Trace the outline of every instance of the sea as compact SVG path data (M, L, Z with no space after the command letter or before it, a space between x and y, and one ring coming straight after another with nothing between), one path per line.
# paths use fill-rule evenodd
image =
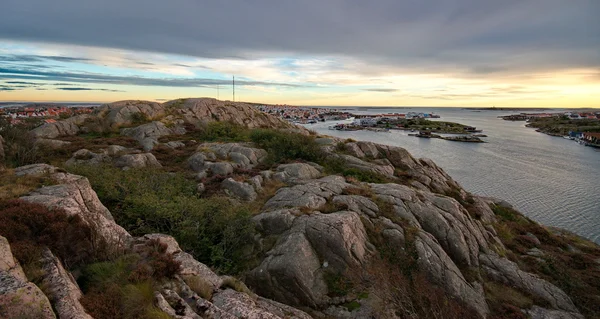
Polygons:
M406 113L411 112L428 113L432 112L441 116L439 120L459 123L480 128L489 137L481 138L488 143L465 143L409 136L407 131L393 130L389 133L366 131L343 131L329 130L328 126L345 121L331 121L304 125L308 128L322 134L402 147L411 152L413 156L430 158L471 193L503 199L508 202L525 215L542 224L565 229L600 244L600 149L584 146L562 137L553 137L526 127L523 121L504 121L499 116L522 112L520 111L478 110L458 108L385 108L343 107L354 114ZM545 112L558 112L561 110L549 110Z

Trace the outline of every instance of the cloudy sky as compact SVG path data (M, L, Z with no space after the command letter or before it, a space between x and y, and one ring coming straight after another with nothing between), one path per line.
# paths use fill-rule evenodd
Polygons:
M176 98L205 96L232 99L231 78L236 77L236 100L304 105L478 106L507 106L600 107L600 0L285 0L221 1L195 0L53 0L2 0L0 12L0 101L90 101L99 102L129 99L167 100Z

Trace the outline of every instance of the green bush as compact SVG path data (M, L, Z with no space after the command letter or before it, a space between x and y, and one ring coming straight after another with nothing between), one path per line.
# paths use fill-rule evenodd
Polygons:
M196 194L196 182L185 179L183 175L145 169L133 169L125 171L107 166L93 167L89 166L71 167L72 172L87 177L103 203L109 208L118 224L122 226L135 236L151 233L164 233L174 236L184 250L192 254L196 259L221 271L235 273L243 270L245 263L244 252L252 241L254 229L250 221L251 211L247 205L234 205L225 197L199 198Z
M244 127L231 122L210 122L201 128L196 135L197 138L203 141L237 142L243 142L249 140L249 130Z
M297 160L302 160L316 162L321 162L325 156L314 136L307 136L295 133L286 132L269 129L255 129L250 132L250 140L256 144L260 148L264 149L269 153L268 162L271 164L286 162Z
M23 125L12 125L4 118L0 117L0 134L4 140L4 147L5 155L4 159L0 158L0 161L4 160L4 164L0 162L0 167L3 164L8 167L17 167L35 163L40 159L40 155L38 149L35 145L35 138L29 131L27 126Z
M338 158L334 159L328 159L324 160L324 166L327 173L332 174L340 174L346 177L352 177L360 181L370 183L387 183L391 181L388 178L381 174L375 172L363 170L355 168L348 167L343 159Z

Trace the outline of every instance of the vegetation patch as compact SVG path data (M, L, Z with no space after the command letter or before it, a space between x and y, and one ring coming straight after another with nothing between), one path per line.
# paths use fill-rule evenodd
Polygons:
M68 168L71 172L87 177L101 200L110 210L118 223L136 237L149 233L162 233L171 235L176 238L182 248L193 255L196 259L221 271L229 273L237 273L243 270L247 261L245 251L252 248L254 228L250 218L253 212L250 205L233 203L229 198L221 197L199 198L196 193L196 183L187 179L181 174L148 169L131 169L126 171L106 166L80 166Z

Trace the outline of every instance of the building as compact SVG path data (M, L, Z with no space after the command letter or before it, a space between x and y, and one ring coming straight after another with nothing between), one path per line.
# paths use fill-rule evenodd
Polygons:
M583 134L583 138L582 138L585 142L593 144L600 145L600 133L588 132L584 132Z

